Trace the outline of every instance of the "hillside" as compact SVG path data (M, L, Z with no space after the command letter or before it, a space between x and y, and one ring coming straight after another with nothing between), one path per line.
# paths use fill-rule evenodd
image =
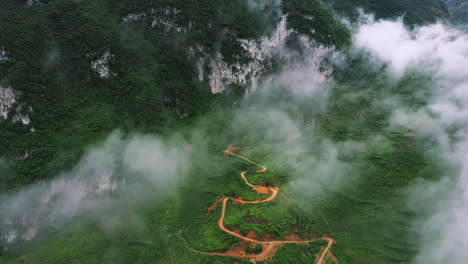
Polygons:
M257 69L257 63L268 72L266 58L257 57L264 51L246 41L258 39L274 30L280 19L278 6L272 4L250 9L247 1L117 1L14 1L3 0L0 12L1 49L3 58L0 62L1 89L16 95L3 104L7 112L19 112L31 121L17 123L14 114L5 114L0 129L0 146L3 157L13 161L8 172L11 178L5 177L0 178L0 188L10 188L48 177L73 164L82 153L82 147L97 142L114 129L160 132L188 122L209 109L216 96L212 94L221 91L228 85L239 85L239 93L243 93L247 86L258 81L263 69ZM290 14L287 26L304 32L313 26L316 30L312 37L325 45L345 45L348 36L345 29L336 22L328 9L316 3L294 0L290 0L283 3ZM302 15L320 16L322 20L304 23ZM236 64L240 71L231 73L231 67ZM274 39L269 45L283 45ZM282 33L278 32L281 41Z
M375 14L377 18L392 18L404 15L404 21L408 24L422 24L434 22L438 19L446 19L450 17L443 3L439 0L424 0L416 1L394 0L383 1L365 0L327 0L326 2L330 3L340 14L352 15L357 7L362 8L367 12Z
M468 256L462 249L468 242L465 238L448 239L465 226L467 174L464 166L467 124L466 90L468 54L466 34L434 21L449 19L447 9L439 0L389 1L345 0L133 0L0 0L0 207L0 264L97 263L204 263L424 264L431 263L465 264ZM456 3L448 3L450 13Z

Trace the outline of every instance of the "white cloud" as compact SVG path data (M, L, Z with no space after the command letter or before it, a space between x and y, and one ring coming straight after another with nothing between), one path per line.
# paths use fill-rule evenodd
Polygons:
M392 75L399 78L409 71L417 71L431 76L432 83L426 87L432 95L427 105L415 110L405 108L395 109L391 122L395 125L402 125L425 135L429 135L437 139L438 145L436 150L442 162L454 168L454 173L448 171L437 183L421 182L413 191L411 203L416 207L425 207L429 212L428 216L414 225L420 235L421 243L420 251L414 262L419 264L426 263L439 263L466 264L468 259L468 227L466 219L468 218L468 35L440 23L411 29L406 28L401 20L391 21L375 21L371 19L359 26L354 36L355 47L368 52L382 64L387 64ZM451 134L447 132L449 128L457 128L456 141L451 139Z
M165 141L158 137L146 135L135 135L126 139L119 131L111 134L104 143L91 149L83 157L75 168L50 181L35 184L24 188L16 193L2 197L0 204L0 223L1 227L0 240L8 241L11 233L17 234L16 239L30 240L45 227L61 227L68 219L74 219L88 212L109 208L118 203L119 205L137 203L141 201L152 201L165 197L181 179L188 164L188 157L182 141L176 144ZM114 219L124 222L134 212L126 211L126 217L120 216ZM119 195L109 195L114 192Z
M360 26L354 36L354 42L357 47L366 50L376 57L388 64L393 72L400 75L410 68L423 65L437 67L438 73L458 78L462 78L468 74L468 70L466 58L466 45L468 36L462 32L448 27L439 23L410 30L403 24L401 20L391 21L381 20L368 24L364 24Z

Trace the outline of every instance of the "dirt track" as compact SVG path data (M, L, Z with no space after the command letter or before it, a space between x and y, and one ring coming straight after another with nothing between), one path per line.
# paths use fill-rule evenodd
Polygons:
M263 241L243 235L239 232L234 231L227 228L224 222L228 200L231 200L236 203L249 204L255 204L267 202L275 200L279 193L279 189L278 187L254 185L247 180L246 173L249 171L243 171L240 175L247 185L259 193L271 193L266 199L251 201L243 201L245 200L229 197L221 197L209 210L215 209L217 204L221 202L222 206L221 216L218 221L218 227L225 232L242 240L243 241L252 242L263 246L262 252L258 254L247 254L241 250L242 251L232 249L225 253L211 252L204 252L191 248L186 240L182 237L187 247L191 249L194 252L202 254L210 255L225 256L243 258L248 258L253 262L270 260L281 247L285 244L307 244L311 242L320 240L327 241L327 245L316 260L314 264L323 264L324 259L329 252L332 246L336 241L332 238L326 236L319 238L304 240L298 239L292 235L292 240L287 240L279 241L277 240ZM247 158L233 152L239 149L238 148L231 145L223 152L227 155L235 156L244 160L261 168L255 172L259 173L267 171L267 167L250 160Z

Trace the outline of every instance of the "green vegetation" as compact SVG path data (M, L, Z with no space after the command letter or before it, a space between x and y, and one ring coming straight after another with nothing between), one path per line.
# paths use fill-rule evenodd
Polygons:
M409 223L414 217L413 213L405 208L405 188L417 177L433 177L437 165L424 154L431 141L423 142L405 131L388 130L388 111L372 104L385 93L404 94L409 99L424 80L416 76L409 76L397 84L390 85L383 73L367 72L361 68L361 74L365 74L366 83L362 84L337 72L338 86L330 98L331 103L326 114L316 115L318 126L308 141L287 144L265 140L256 141L256 148L242 150L242 154L269 167L266 173L247 173L248 178L255 184L265 183L280 187L287 197L280 196L270 203L248 205L228 204L225 222L228 227L240 229L245 235L250 229L262 234L273 234L279 239L294 232L304 237L315 237L328 233L340 243L332 250L341 263L382 264L399 263L408 259L414 254ZM8 256L15 259L13 263L48 263L77 257L77 263L98 261L102 263L145 261L157 261L164 258L164 263L170 259L170 251L182 263L218 263L226 263L226 258L200 255L189 251L178 234L179 229L189 245L195 249L205 251L223 251L240 241L216 228L221 206L205 217L207 208L220 196L243 196L245 200L264 199L246 186L239 173L245 170L255 171L259 168L237 158L224 155L220 151L245 131L237 130L225 124L215 115L210 116L210 125L201 124L208 130L223 131L224 136L211 138L209 145L213 152L199 160L195 158L193 168L187 180L180 185L179 196L172 197L170 203L156 210L146 210L141 214L153 216L146 223L147 227L137 234L108 237L99 226L88 224L80 225L78 231L64 231L52 236L48 242L38 247L30 246L31 252L10 252ZM298 177L290 164L275 157L288 149L300 145L307 150L303 155L310 159L320 156L320 141L329 136L337 143L352 139L364 142L374 136L378 136L372 147L352 157L343 156L339 158L358 166L359 180L352 188L339 191L318 179L311 183L321 189L322 197L311 199L288 182ZM272 261L280 263L291 263L292 258L305 254L305 259L312 258L317 249L295 245L286 245ZM353 99L354 90L366 89L366 96ZM295 118L301 118L301 112L294 112ZM71 239L66 238L70 232L74 234ZM424 98L416 99L424 105ZM414 104L414 100L408 100L408 105ZM360 118L363 109L369 109ZM230 116L219 113L224 118Z
M322 241L316 241L318 242L313 242L308 245L296 245L288 244L284 246L277 252L276 256L271 263L273 264L280 263L295 263L299 262L304 263L314 263L316 256L319 252L321 246L326 246L326 242Z
M308 225L307 228L310 230L298 230L298 219L300 219L300 210L288 204L282 199L278 198L278 201L273 201L268 203L241 205L243 204L233 205L228 205L225 221L226 225L231 229L239 226L241 233L246 234L251 230L255 230L259 235L270 234L276 235L280 241L285 236L295 232L299 233L305 237L310 237L312 226Z
M410 25L417 24L425 24L436 21L438 19L445 19L449 18L447 10L441 1L437 0L420 0L416 1L396 0L379 1L369 0L328 0L327 2L331 4L338 13L350 16L355 18L357 14L356 13L357 8L363 8L366 12L375 14L377 18L392 18L404 16L404 22Z
M421 90L431 79L412 72L398 81L390 80L384 69L372 67L367 58L358 55L351 58L344 67L333 72L335 84L322 108L312 103L314 98L306 96L302 98L275 91L264 97L262 93L245 96L245 85L231 84L226 92L212 96L207 80L199 81L196 70L198 52L210 56L219 51L228 63L247 63L248 59L238 39L257 39L271 31L278 19L279 10L274 4L264 7L268 16L262 16L245 0L118 0L48 0L42 5L27 7L23 1L0 0L0 48L7 50L10 60L0 61L0 87L12 87L20 92L19 101L33 108L30 125L12 122L12 117L0 123L0 192L13 191L25 185L53 177L75 166L88 147L100 142L117 128L127 135L137 132L157 134L164 138L179 134L181 138L193 140L190 172L169 197L154 204L146 204L129 214L124 206L91 213L45 232L36 241L12 243L6 251L0 244L0 263L204 263L250 263L245 259L210 256L192 252L187 246L200 251L226 251L240 240L218 229L221 206L207 214L207 209L220 197L241 197L245 200L265 199L267 194L258 194L247 186L239 174L244 170L252 183L279 187L282 192L277 199L268 203L243 205L228 203L225 223L230 229L239 228L243 235L254 229L260 235L270 234L280 239L291 234L298 234L305 239L327 234L338 240L331 250L341 264L397 264L409 261L416 254L409 222L418 216L405 205L407 187L418 178L434 179L442 169L427 151L433 144L429 138L416 137L411 131L389 126L391 109L381 98L394 99L409 109L427 104L429 92ZM309 36L318 43L345 49L350 43L350 33L322 1L282 0L281 10L288 15L288 28ZM330 1L339 14L351 15L355 7L361 6L381 17L393 17L405 13L405 23L425 23L448 14L436 0L399 1L334 0ZM313 262L324 241L316 241L307 246L289 244L280 249L271 263ZM241 149L239 153L269 167L266 173L255 173L258 167L232 156L221 154L228 144L256 147ZM107 52L111 54L110 65L113 75L103 79L89 67L91 62ZM264 115L273 109L282 112L295 126L301 137L290 139L288 125ZM330 159L333 147L357 143L361 147L351 154L340 152ZM152 27L155 17L169 20L185 30L167 29L160 25ZM122 22L128 14L146 13L144 18ZM259 253L263 248L247 245L247 253ZM345 175L338 182L328 179L341 173ZM118 222L123 218L130 218L131 224ZM330 166L325 169L319 166L328 162ZM24 159L18 159L26 153L30 155Z
M331 45L335 45L340 48L349 44L350 38L348 30L334 18L333 13L321 1L317 0L310 1L304 0L284 0L282 3L283 10L289 14L288 19L288 25L299 33L312 37L312 39L316 40L320 43Z
M187 55L189 47L200 45L210 54L223 44L221 51L228 60L242 56L239 46L231 45L232 36L254 38L262 33L262 21L258 21L257 14L247 9L247 1L171 1L49 1L43 5L29 7L20 1L6 1L1 1L0 20L2 35L0 46L6 49L11 59L0 64L1 86L11 86L22 93L21 102L33 107L32 124L28 126L10 122L2 122L0 129L0 151L3 157L13 160L27 152L31 154L26 160L15 162L10 166L9 177L0 178L0 189L8 189L49 177L73 165L81 155L83 147L98 142L114 129L119 128L125 131L165 132L179 126L182 120L176 112L183 114L188 121L207 111L215 98L211 95L206 82L197 82L195 58ZM175 21L182 27L193 26L189 32L163 32L151 28L151 19L122 23L123 17L130 13L149 12L154 8L174 8L180 12ZM114 75L109 78L101 78L91 70L90 63L107 51L112 55L110 66ZM232 33L224 36L225 30ZM36 133L29 132L34 127Z
M36 6L28 6L22 1L2 0L0 14L0 48L7 50L10 60L0 62L0 83L2 87L10 86L21 92L20 101L34 109L29 115L33 123L27 126L11 122L11 118L0 126L0 150L3 158L9 159L12 163L6 176L0 178L0 189L9 189L49 177L73 166L82 154L83 147L100 141L113 130L165 133L191 122L217 105L215 101L220 98L210 94L207 81L197 82L196 57L189 54L188 48L198 46L210 55L219 50L227 62L246 62L245 52L236 38L254 39L269 32L277 18L274 6L265 6L269 17L259 16L260 11L248 8L248 0L230 1L205 0L201 1L156 0L152 1L93 1L51 0ZM307 33L319 42L329 45L334 44L341 46L347 42L348 35L345 29L336 22L329 11L318 1L313 5L304 2L284 1L284 9L291 13L290 26L302 33ZM98 59L108 51L112 56L109 63L113 75L109 78L102 78L90 68L91 61ZM180 32L151 27L154 18L171 20L179 27L188 29ZM136 21L122 22L127 15L145 13L146 17ZM177 10L177 15L161 12L152 16L152 10ZM313 16L317 18L311 22L303 23L304 16ZM16 161L18 157L23 156L26 152L30 154L26 160ZM316 28L312 34L310 28ZM31 133L32 127L37 132Z

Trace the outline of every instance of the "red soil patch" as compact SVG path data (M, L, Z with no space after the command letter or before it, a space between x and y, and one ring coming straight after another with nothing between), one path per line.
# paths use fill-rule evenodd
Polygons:
M267 244L263 244L263 251L259 254L254 257L250 258L250 261L254 263L255 263L258 261L271 261L275 255L276 253L284 244L278 243L269 243Z
M258 232L254 230L250 230L245 237L258 241L268 242L272 241L276 241L274 240L278 237L274 234L266 234L262 235L258 234Z
M250 230L247 234L246 237L248 237L248 238L260 241L262 241L262 237L254 230Z
M323 234L322 238L326 240L328 240L332 241L333 245L334 244L336 243L335 239L330 236L327 234Z
M315 260L316 264L325 264L330 263L339 264L339 263L338 259L334 256L331 250L329 250L326 252L323 251L326 250L327 250L327 246L321 246L318 253L317 252ZM325 254L321 260L320 261L320 256L324 254L325 252Z
M322 254L322 253L326 248L326 246L321 246L319 250L315 255L315 258L314 263L319 264L324 264L323 262L326 260L321 261L319 260Z
M264 241L274 241L276 240L278 236L274 234L265 234L263 235L261 240Z
M211 211L217 209L217 207L218 203L222 202L223 198L222 196L221 198L217 199L219 200L216 200L214 204L209 207L207 213L204 215L207 216L209 215Z
M226 255L236 257L243 257L246 253L246 242L241 240L240 245L233 245L226 253Z
M233 200L232 203L234 204L238 204L242 203L243 205L243 196L239 196L239 197L235 199L231 199Z
M257 242L251 241L249 243L250 248L254 249L258 247L257 246L259 245Z
M335 264L339 264L339 261L333 253L334 252L330 251L327 254L326 259L328 264L330 262Z
M337 243L336 242L333 238L326 234L325 233L322 237L322 239L327 241L328 243L328 245L320 248L319 255L318 253L316 259L315 263L318 264L326 264L326 262L325 258L330 254L332 254L331 250L330 250L333 244ZM338 263L340 262L335 262Z
M228 146L226 150L223 151L223 153L227 155L240 149L240 147L236 147L232 144Z
M256 186L251 189L255 190L258 194L267 194L269 193L269 189L268 187L260 186Z

